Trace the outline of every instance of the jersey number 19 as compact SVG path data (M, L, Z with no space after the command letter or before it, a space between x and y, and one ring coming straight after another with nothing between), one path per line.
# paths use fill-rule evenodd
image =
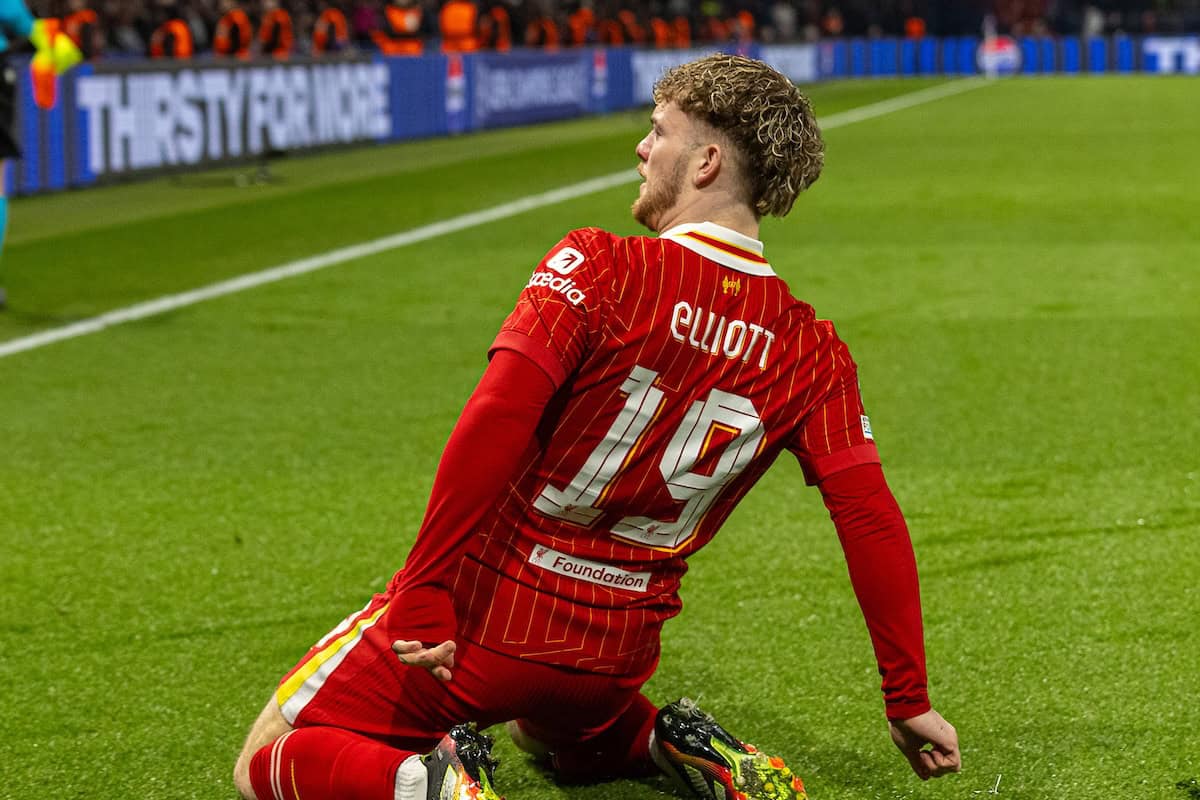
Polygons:
M759 415L750 399L713 388L704 400L694 401L666 447L658 465L672 499L685 503L673 522L638 516L624 517L609 530L615 537L655 548L676 550L692 537L705 514L727 484L750 464L766 435ZM628 398L606 434L576 476L562 490L546 485L533 504L541 514L588 528L602 515L605 495L624 468L664 402L665 393L653 385L659 373L636 365L620 388ZM710 475L693 471L702 457L707 461L716 458ZM724 442L719 453L711 452L713 439L719 436Z

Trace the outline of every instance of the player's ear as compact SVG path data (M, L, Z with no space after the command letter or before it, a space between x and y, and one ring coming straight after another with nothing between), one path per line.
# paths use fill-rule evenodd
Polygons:
M699 156L699 161L693 174L694 183L697 188L704 188L714 182L720 173L724 160L724 154L719 144L711 143L697 148Z

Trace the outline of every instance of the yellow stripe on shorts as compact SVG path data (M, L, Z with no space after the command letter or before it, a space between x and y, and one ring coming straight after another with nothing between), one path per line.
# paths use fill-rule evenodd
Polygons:
M332 641L314 655L276 690L276 699L288 722L293 723L297 715L341 662L361 639L365 630L372 626L387 609L389 604L385 604L368 617L361 619L343 634Z

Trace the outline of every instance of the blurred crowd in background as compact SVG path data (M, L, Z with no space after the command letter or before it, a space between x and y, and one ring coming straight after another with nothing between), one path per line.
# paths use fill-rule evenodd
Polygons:
M506 50L515 47L563 48L599 44L631 44L659 48L713 45L743 41L796 42L835 37L904 37L974 35L987 31L1016 35L1168 34L1200 30L1200 0L1091 0L880 0L635 0L149 0L31 0L30 5L37 16L56 19L89 58L153 57L188 58L199 55L238 58L314 55L357 50L407 56L438 51Z

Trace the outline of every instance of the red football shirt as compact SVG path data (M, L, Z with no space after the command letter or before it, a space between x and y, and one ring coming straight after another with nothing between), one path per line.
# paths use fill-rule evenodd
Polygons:
M711 223L678 226L657 237L619 237L596 228L573 231L541 261L491 348L516 350L540 365L559 387L511 481L510 490L482 516L452 586L461 636L494 650L567 667L629 675L647 672L657 663L660 628L680 607L678 590L688 556L710 540L744 494L785 448L798 458L810 483L848 467L879 461L858 391L855 363L829 322L817 319L811 307L797 300L762 255L762 243Z

